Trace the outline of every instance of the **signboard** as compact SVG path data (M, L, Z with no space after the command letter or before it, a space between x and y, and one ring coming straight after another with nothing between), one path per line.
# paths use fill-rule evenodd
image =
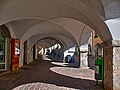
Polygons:
M12 70L18 69L19 67L19 63L20 49L20 40L12 39Z

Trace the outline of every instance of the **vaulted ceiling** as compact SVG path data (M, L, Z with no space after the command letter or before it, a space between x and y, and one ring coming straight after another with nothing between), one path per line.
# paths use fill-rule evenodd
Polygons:
M50 37L58 39L60 41L65 44L69 38L72 42L73 42L78 45L81 45L87 42L89 37L92 30L95 30L99 35L103 41L111 40L112 38L111 34L104 21L109 19L119 17L120 15L120 1L118 0L1 0L0 3L0 25L5 24L9 29L11 33L11 37L15 38L19 38L23 42L28 39L32 41L29 42L34 42L33 45L38 40L44 37L44 38L50 36ZM64 46L68 46L67 44Z

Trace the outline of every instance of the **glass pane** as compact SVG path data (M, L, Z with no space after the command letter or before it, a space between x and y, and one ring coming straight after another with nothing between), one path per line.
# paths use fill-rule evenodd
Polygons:
M0 69L5 69L5 64L0 64Z
M5 62L4 57L4 52L5 42L5 38L4 37L0 37L0 62Z

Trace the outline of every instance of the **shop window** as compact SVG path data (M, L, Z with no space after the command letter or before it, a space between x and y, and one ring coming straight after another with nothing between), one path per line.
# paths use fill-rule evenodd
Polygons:
M5 62L4 58L4 54L5 48L4 49L5 45L5 38L4 37L0 37L0 62Z

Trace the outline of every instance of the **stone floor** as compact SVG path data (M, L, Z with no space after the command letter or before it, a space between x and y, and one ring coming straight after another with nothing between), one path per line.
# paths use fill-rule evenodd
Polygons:
M20 68L20 69L7 74L3 75L0 76L0 90L104 90L99 87L100 86L95 85L96 83L94 79L94 71L92 69L84 68L76 68L67 66L67 63L51 62L52 61L48 59L44 57L43 57L45 60L38 59L33 61L33 62L28 65L26 65Z

